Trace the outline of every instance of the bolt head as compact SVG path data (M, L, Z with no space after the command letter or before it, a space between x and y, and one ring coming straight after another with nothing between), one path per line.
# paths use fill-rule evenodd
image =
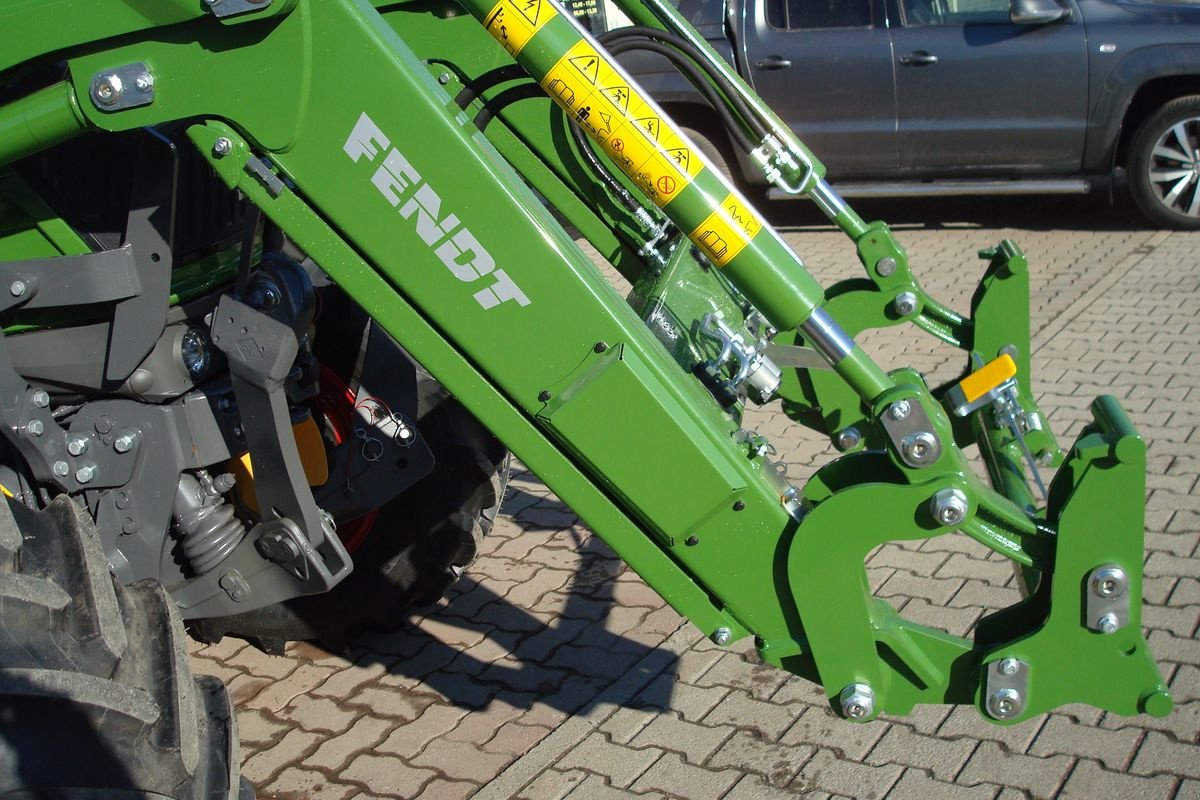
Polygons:
M1020 662L1015 658L1009 657L1001 660L998 665L998 670L1001 675L1010 676L1016 675L1020 668Z
M34 405L40 408L44 408L48 407L50 400L49 394L45 391L40 389L34 391L32 397L32 401Z
M714 632L711 638L714 643L720 646L726 646L731 640L731 631L726 627L719 627Z
M136 439L135 435L131 433L126 433L117 437L113 442L114 450L118 453L127 453L132 449Z
M916 312L918 299L915 293L911 292L904 292L896 296L893 302L893 307L897 314L901 316L908 316Z
M14 297L20 297L24 295L28 288L26 283L20 280L15 280L10 285L10 294Z
M936 520L942 525L951 526L961 524L966 517L969 509L968 500L964 492L956 488L951 488L938 491L931 500L931 511Z
M66 461L56 461L53 465L52 469L55 475L59 477L66 477L70 472L70 467Z
M123 82L118 74L111 73L98 76L95 86L95 96L98 102L103 105L112 105L118 102L124 90Z
M135 86L141 93L147 93L153 90L155 82L153 75L148 72L142 72L135 77Z
M888 257L884 257L877 262L876 269L877 273L883 277L887 277L891 275L896 271L897 263L894 258Z
M29 435L35 437L41 436L44 432L44 425L42 421L37 419L32 419L26 425L26 430Z
M846 686L840 693L839 700L843 713L848 719L860 721L864 721L872 716L874 712L875 694L868 684L856 683Z
M902 420L907 418L911 412L911 406L908 400L899 400L890 405L887 412L890 419L895 420Z
M861 435L855 427L849 427L837 433L834 440L835 447L840 451L844 452L852 449L858 446L861 441Z
M1119 620L1116 614L1111 612L1103 615L1097 620L1097 627L1102 634L1111 634L1117 631L1120 626Z
M230 154L233 148L231 139L225 137L218 137L213 144L213 153L219 157L222 157Z
M934 462L939 454L939 449L937 439L932 433L925 431L918 431L905 436L901 443L902 454L907 462L914 466L920 467Z
M83 484L89 483L96 476L96 466L89 464L85 464L77 469L75 473L75 478L78 483Z
M1002 688L992 693L987 700L987 710L995 719L1008 719L1018 715L1023 709L1023 700L1019 692L1013 688Z
M73 437L68 441L67 446L68 453L73 456L79 456L85 453L88 447L88 441L86 437Z
M1113 564L1094 571L1090 580L1092 591L1098 596L1107 599L1122 596L1128 587L1128 576L1122 568Z

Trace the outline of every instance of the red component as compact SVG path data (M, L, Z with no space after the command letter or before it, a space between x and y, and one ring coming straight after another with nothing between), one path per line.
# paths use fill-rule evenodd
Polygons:
M353 417L356 395L330 367L320 364L320 391L311 401L314 413L324 420L336 448L353 436ZM338 521L336 532L349 553L353 554L364 542L371 532L379 514L378 508L354 519Z

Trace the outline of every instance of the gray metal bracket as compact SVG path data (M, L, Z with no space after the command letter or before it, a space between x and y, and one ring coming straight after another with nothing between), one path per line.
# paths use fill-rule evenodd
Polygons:
M937 461L941 454L942 448L927 413L915 398L911 400L897 400L886 408L880 418L881 423L904 463L911 467L918 468L929 466Z
M295 361L300 345L293 329L227 294L222 297L213 314L211 340L227 357L246 439L256 478L255 488L261 514L266 521L273 517L290 519L299 525L314 547L324 540L322 515L305 480L303 466L295 440L283 385Z

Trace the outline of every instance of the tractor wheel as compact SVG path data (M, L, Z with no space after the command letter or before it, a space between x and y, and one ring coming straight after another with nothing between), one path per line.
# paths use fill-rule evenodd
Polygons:
M492 529L508 482L509 458L504 446L428 374L419 376L417 427L435 457L433 472L381 509L368 537L352 555L355 567L349 576L327 593L302 597L238 615L189 622L191 633L202 641L215 642L227 633L256 641L266 652L280 652L288 640L319 640L335 650L343 646L347 637L365 629L393 630L402 623L407 606L436 602L473 559L482 540Z
M0 796L111 798L251 798L253 789L237 780L237 723L224 685L214 677L192 677L180 619L160 583L148 580L121 587L111 578L99 539L89 518L65 497L58 497L41 513L0 501Z

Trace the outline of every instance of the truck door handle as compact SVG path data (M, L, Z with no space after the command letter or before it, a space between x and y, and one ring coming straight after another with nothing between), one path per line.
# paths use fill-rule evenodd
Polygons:
M756 61L755 66L761 70L776 70L790 68L792 64L791 60L773 55Z
M904 56L900 57L900 63L904 65L917 66L922 66L936 64L938 61L938 57L924 50L918 50Z

